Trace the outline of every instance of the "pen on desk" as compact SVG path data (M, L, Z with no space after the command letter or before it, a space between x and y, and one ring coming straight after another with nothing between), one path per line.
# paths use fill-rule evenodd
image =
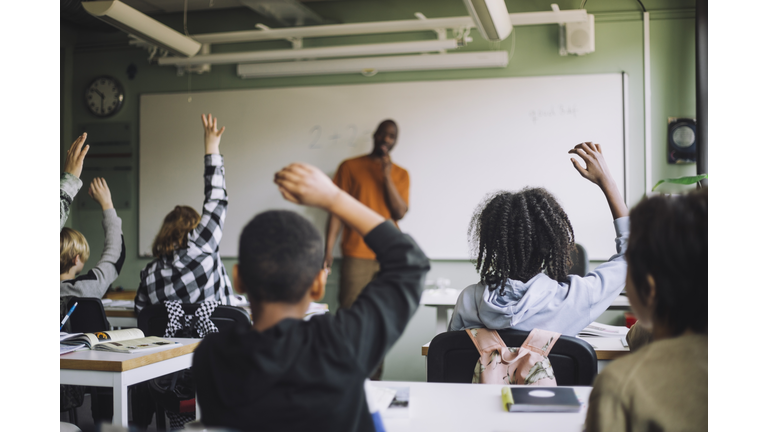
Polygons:
M79 303L75 302L61 322L60 330L61 330L66 322L77 306L78 304Z

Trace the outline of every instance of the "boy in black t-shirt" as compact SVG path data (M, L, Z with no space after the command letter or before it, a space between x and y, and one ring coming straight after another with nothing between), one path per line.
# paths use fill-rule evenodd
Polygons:
M374 425L365 400L363 384L402 333L417 308L429 262L413 239L399 231L394 225L341 190L317 168L302 164L292 164L275 175L275 182L283 196L289 201L326 210L363 236L368 246L376 253L381 269L374 280L369 283L350 309L314 317L306 322L303 317L310 303L323 297L328 270L324 266L324 244L320 233L303 217L288 211L270 211L257 215L241 232L238 263L234 266L232 275L235 289L250 294L254 328L208 335L195 352L193 368L203 423L207 426L227 427L243 431L259 430L301 431L312 430L347 431L374 431Z

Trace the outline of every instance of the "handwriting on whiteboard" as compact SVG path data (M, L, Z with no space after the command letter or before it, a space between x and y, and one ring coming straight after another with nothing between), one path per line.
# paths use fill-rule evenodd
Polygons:
M307 142L310 149L319 149L337 147L356 147L359 143L358 127L354 125L348 125L342 128L331 128L327 127L324 129L321 125L316 125L309 130Z
M548 119L556 117L570 117L577 118L577 107L574 105L567 105L561 104L557 106L550 106L545 108L533 109L528 112L528 114L534 124L535 123L540 120Z

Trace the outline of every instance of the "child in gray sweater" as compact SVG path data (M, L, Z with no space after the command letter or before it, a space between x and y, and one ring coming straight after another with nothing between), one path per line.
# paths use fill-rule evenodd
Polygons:
M90 297L101 298L111 284L118 276L125 258L125 247L121 229L121 220L117 215L112 202L111 194L106 182L103 178L94 178L87 193L101 206L103 211L103 226L105 234L105 243L101 258L96 266L83 275L77 276L82 270L89 257L90 251L88 244L84 236L78 231L68 228L63 228L60 233L60 297L67 296Z

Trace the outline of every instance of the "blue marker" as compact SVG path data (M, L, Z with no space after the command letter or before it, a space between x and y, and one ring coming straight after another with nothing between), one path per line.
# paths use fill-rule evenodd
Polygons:
M74 304L66 315L61 322L60 330L60 332L66 322L77 306L78 304L76 301L75 304Z

